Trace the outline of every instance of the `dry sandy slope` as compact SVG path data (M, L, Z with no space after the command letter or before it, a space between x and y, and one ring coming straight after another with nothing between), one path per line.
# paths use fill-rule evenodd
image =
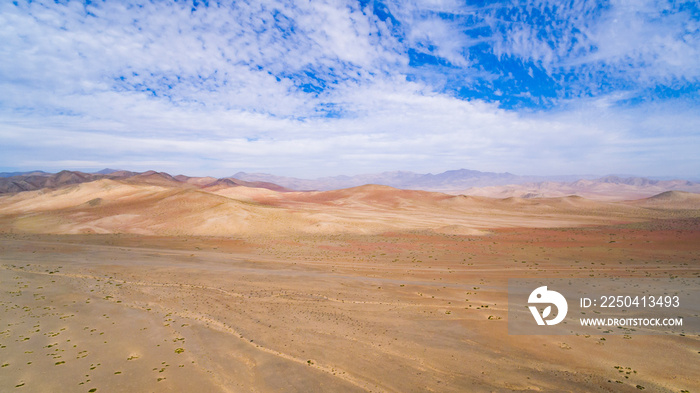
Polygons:
M385 186L368 185L349 189L321 192L278 192L267 189L217 186L202 189L152 174L123 180L103 180L64 187L59 189L25 192L0 197L0 221L5 231L40 233L130 233L158 235L232 235L316 233L376 233L399 230L431 230L443 233L477 234L492 228L517 227L566 227L698 215L698 204L691 198L675 197L672 201L641 203L613 203L589 200L579 197L525 199L521 198L497 199L419 191L400 190Z
M700 209L700 194L691 193L679 191L668 191L649 198L629 202L630 205L661 209L670 209L677 208L679 205L689 209Z
M281 209L262 206L228 198L189 187L177 187L106 180L102 180L50 191L35 191L0 197L0 213L12 230L39 233L129 233L179 235L184 234L197 235L229 233L247 233L253 228L266 228L282 231L285 222L297 226L304 224L302 217L295 217Z
M518 228L498 230L487 236L450 236L420 232L377 235L300 235L293 238L251 238L242 243L223 238L151 237L130 235L0 236L0 309L3 325L0 331L0 391L98 391L309 392L466 392L548 391L637 392L639 387L658 393L700 390L699 345L698 336L509 336L507 330L507 277L669 277L698 277L700 221L696 219L593 228L553 229Z

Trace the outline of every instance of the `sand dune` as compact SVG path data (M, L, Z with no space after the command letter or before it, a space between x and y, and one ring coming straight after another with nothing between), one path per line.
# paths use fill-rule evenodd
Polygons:
M183 175L178 175L173 177L178 181L193 184L199 187L204 187L217 181L218 179L210 176L206 177L190 177Z
M652 181L642 178L632 178L627 180L616 178L611 180L605 178L596 180L581 180L574 182L550 182L530 183L514 185L478 187L462 190L449 191L452 193L499 198L515 197L526 198L536 198L561 197L575 195L591 199L605 201L619 201L646 198L669 190L678 191L700 192L700 184L681 180L665 181Z
M631 201L630 204L639 206L668 209L700 209L700 194L678 191L667 191L651 197L635 201Z
M138 185L105 179L97 181L62 187L56 190L40 190L0 196L0 213L7 214L47 211L52 211L69 208L78 208L82 205L89 208L99 206L111 201L123 203L148 200L156 194L168 191L172 188L143 183Z
M204 191L223 196L233 199L248 202L272 205L276 201L283 197L280 193L266 188L244 187L221 187L216 186L212 187L208 187L204 188Z
M264 188L244 187L229 179L217 180L202 188L196 185L205 181L184 182L162 173L147 172L126 179L114 180L105 179L50 189L17 193L0 197L0 219L6 231L25 231L35 233L131 233L159 235L209 235L319 233L377 233L396 230L427 230L449 233L481 233L488 228L522 227L565 227L651 219L678 216L677 209L686 209L685 216L695 216L698 210L697 195L676 192L637 202L614 203L590 200L575 196L556 198L509 198L501 199L396 189L388 186L368 185L346 189L321 192L279 192Z

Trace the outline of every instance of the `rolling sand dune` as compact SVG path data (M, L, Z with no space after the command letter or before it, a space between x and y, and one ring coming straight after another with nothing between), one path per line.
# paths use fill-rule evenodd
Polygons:
M633 335L510 336L507 329L508 277L700 277L700 198L696 194L672 192L641 200L618 202L595 201L580 197L503 199L403 190L373 185L323 192L283 192L209 179L174 178L155 172L124 179L107 179L0 196L0 391L327 392L507 392L511 391L676 392L700 390L700 341L696 335Z
M541 198L562 197L574 195L580 196L590 199L605 201L620 201L645 198L668 191L687 191L696 193L700 192L700 184L682 180L656 181L640 178L621 179L614 176L595 180L580 180L573 182L551 182L529 183L514 185L475 187L468 189L447 192L452 193L499 198L515 197L524 198Z
M80 208L81 204L85 207L97 207L108 201L119 202L123 204L145 202L160 193L168 192L171 188L146 184L135 185L111 180L99 180L94 182L64 187L57 190L40 190L0 196L0 213L6 214L32 212L52 211L70 208Z
M654 196L652 197L630 202L631 205L655 208L670 209L700 209L700 194L678 191L668 191Z
M182 175L178 175L173 178L178 181L196 185L200 187L204 187L217 181L219 179L212 177L190 177Z
M268 189L250 188L220 180L208 187L200 188L177 180L161 173L149 172L123 180L103 180L67 186L54 190L31 191L0 197L0 221L10 230L38 233L133 233L157 235L205 235L318 233L348 232L353 233L378 233L391 230L425 230L472 233L493 228L516 227L546 227L592 225L615 222L677 217L677 211L659 209L660 206L681 206L690 202L691 208L697 206L693 198L676 196L671 203L661 202L666 197L660 196L652 202L614 203L594 201L579 197L525 199L521 198L496 199L467 196L454 196L433 192L400 190L385 186L368 185L349 189L320 192L279 192ZM692 209L685 214L694 215Z

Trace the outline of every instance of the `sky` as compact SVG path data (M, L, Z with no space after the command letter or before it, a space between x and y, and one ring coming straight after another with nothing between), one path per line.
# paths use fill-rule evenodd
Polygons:
M229 176L241 170L307 178L403 170L425 173L461 168L526 175L623 174L700 178L700 5L694 1L613 0L609 1L429 1L406 0L370 1L33 1L0 1L0 171L61 170L95 171L106 167L142 171L153 169L173 174Z

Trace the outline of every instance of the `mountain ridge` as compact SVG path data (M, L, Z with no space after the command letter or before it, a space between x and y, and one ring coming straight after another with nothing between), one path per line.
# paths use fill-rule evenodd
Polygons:
M618 200L646 198L667 191L682 191L700 193L700 184L687 180L658 180L645 177L623 177L616 175L597 177L590 175L544 176L523 176L510 173L483 172L469 169L451 170L436 174L422 174L406 171L396 171L362 175L325 177L316 179L303 179L259 173L238 172L232 176L222 178L208 177L192 177L180 174L176 176L152 170L141 172L111 169L105 169L98 172L90 173L64 170L54 174L38 171L25 172L19 175L0 178L0 194L4 194L58 187L104 179L111 179L160 185L195 188L222 189L234 187L262 188L279 192L302 191L325 191L345 189L372 184L406 190L416 190L499 198L517 197L528 198L558 197L576 195L594 199Z
M594 179L600 177L593 175L568 175L550 176L516 175L509 172L485 172L462 168L434 174L429 172L424 174L407 171L389 171L371 174L364 174L351 176L343 175L306 179L261 173L254 173L238 172L231 177L249 181L268 181L295 190L316 190L323 191L354 187L366 184L374 184L385 185L397 188L435 191L462 190L475 187L503 185L542 181L574 181L584 179Z
M280 192L292 191L276 184L265 182L240 180L231 177L219 179L208 177L192 177L181 175L173 176L167 173L151 170L143 172L135 172L110 169L92 173L64 170L54 174L37 171L33 171L18 175L6 177L0 177L0 194L10 194L27 191L34 191L44 189L56 189L63 186L90 182L105 179L164 186L200 188L211 187L232 187L241 186L255 188L265 188Z
M648 197L662 192L675 190L700 193L700 183L680 179L670 180L662 180L637 176L615 175L597 176L589 175L531 176L516 175L509 172L498 173L494 172L484 172L466 169L458 169L435 174L422 174L405 171L397 171L363 175L324 177L316 179L303 179L266 174L238 172L233 177L250 181L267 181L295 190L312 190L325 191L355 187L365 184L378 184L403 189L419 190L500 198L514 197L529 198L556 197L574 195L612 200L634 199Z

